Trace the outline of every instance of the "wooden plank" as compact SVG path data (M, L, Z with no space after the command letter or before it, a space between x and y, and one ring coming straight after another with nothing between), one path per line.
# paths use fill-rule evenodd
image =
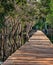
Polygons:
M42 32L38 30L38 31L34 33L30 39L27 41L29 42L27 42L21 47L16 51L14 52L16 53L14 53L10 56L9 57L2 65L53 65L53 45L43 32Z

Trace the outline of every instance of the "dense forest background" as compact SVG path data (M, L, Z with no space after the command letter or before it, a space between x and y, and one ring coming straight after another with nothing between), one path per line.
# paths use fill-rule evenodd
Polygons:
M9 56L22 45L28 40L32 33L32 31L37 30L38 29L43 31L51 40L53 43L53 33L52 35L53 29L53 0L0 0L0 59L4 61L8 56Z

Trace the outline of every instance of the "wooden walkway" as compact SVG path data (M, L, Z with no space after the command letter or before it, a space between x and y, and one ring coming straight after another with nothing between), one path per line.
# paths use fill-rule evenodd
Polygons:
M49 39L46 37L44 33L38 30L39 31L35 32L29 40L29 41L25 43L27 44L25 44L14 53L1 65L53 65L53 46Z

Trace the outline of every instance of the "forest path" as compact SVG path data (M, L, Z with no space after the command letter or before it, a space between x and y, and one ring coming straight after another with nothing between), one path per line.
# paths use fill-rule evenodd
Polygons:
M47 37L42 31L37 30L30 38L28 41L29 42L27 42L16 51L14 52L16 53L14 53L10 56L9 57L2 65L53 65L53 45L49 39Z

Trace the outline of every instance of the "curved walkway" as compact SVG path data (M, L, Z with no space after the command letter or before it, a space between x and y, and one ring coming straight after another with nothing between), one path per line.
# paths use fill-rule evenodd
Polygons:
M49 39L48 39L44 33L38 30L38 31L34 33L30 39L27 41L29 42L27 42L20 48L14 53L10 56L9 57L2 65L53 65L53 46Z

